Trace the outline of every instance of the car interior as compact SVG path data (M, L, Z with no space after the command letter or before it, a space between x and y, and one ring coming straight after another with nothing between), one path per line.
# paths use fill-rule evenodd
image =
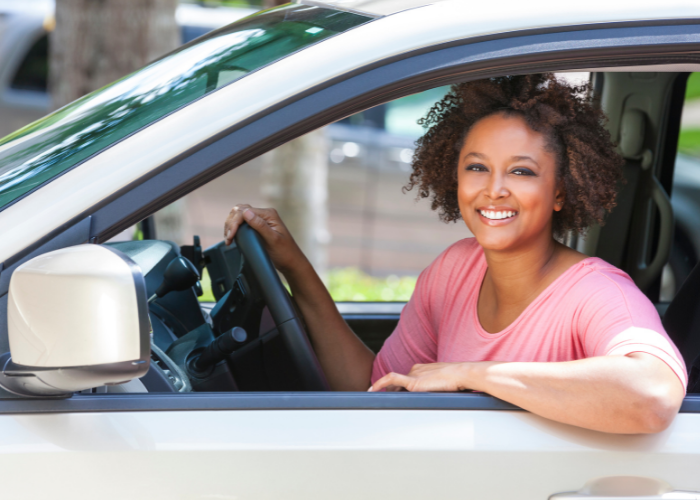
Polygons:
M253 230L247 228L237 234L235 243L228 247L222 242L203 249L198 236L192 235L192 244L182 245L152 238L156 233L152 217L141 222L142 240L107 243L133 259L143 271L151 301L149 305L153 333L151 370L140 380L147 392L230 391L325 391L329 388L304 329L304 321ZM683 236L678 234L671 201L681 117L688 73L670 72L591 71L594 102L603 108L609 119L608 127L626 162L624 166L625 181L620 188L617 207L610 213L604 226L590 228L586 236L569 235L564 242L591 256L599 257L624 270L657 307L667 331L682 353L690 375L688 392L700 392L700 270L693 257L687 257L684 275L676 275L672 301L661 301L662 273ZM399 320L402 303L338 303L340 312L354 332L374 351L378 351ZM206 268L216 304L198 302L202 292L198 277ZM119 391L143 391L129 384ZM108 392L116 389L98 388L91 392ZM244 200L231 200L231 205Z

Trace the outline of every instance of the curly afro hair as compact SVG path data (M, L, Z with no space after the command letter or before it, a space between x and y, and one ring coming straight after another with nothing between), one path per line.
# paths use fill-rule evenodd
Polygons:
M520 76L508 76L468 82L454 85L443 99L436 103L419 123L428 131L417 141L413 161L413 171L404 192L418 186L418 198L432 197L432 210L439 210L440 219L447 223L461 218L457 195L457 172L458 156L466 136L473 125L482 118L498 113L521 116L531 129L545 136L548 148L557 158L557 179L565 197L562 210L554 213L552 224L553 236L560 237L570 230L582 233L593 223L603 224L605 214L615 206L616 191L622 176L623 159L615 150L610 135L603 125L605 118L602 112L591 105L588 85L572 86L549 73Z

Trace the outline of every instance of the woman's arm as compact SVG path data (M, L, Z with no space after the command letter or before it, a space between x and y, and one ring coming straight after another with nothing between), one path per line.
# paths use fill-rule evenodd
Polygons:
M411 391L453 391L470 389L485 392L541 416L557 421L599 431L617 433L656 433L668 427L679 410L685 391L672 369L657 357L646 353L637 352L622 356L603 356L564 362L505 362L439 363L414 366L409 375L391 373L376 382L369 390L405 388Z
M238 227L245 221L262 237L266 249L276 267L285 277L292 291L292 295L304 318L312 344L332 389L338 391L365 391L369 387L374 354L354 333L344 321L328 291L310 263L298 246L274 209L261 209L253 208L248 205L237 205L232 210L226 222L224 231L226 245L231 243Z

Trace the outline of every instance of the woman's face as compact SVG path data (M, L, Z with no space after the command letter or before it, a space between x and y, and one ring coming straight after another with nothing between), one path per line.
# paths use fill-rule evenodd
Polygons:
M543 135L530 129L521 117L500 113L478 120L467 135L460 153L458 167L458 201L461 214L468 227L483 248L493 250L514 250L537 241L547 241L551 239L551 223L553 210L561 210L562 194L557 188L555 155L546 149L546 141Z

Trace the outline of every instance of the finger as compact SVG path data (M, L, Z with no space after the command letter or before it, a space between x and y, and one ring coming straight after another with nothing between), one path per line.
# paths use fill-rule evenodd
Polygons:
M273 238L278 235L272 228L264 216L263 218L264 213L262 209L245 208L242 213L243 219L254 229L268 242Z
M411 380L408 376L395 373L392 372L386 375L375 382L370 388L370 392L374 392L379 391L386 388L390 386L395 386L400 387L407 388Z
M387 392L405 392L406 390L404 387L391 385L392 386L388 386L385 390Z
M244 221L242 213L246 208L250 208L250 205L246 204L239 204L233 207L226 220L224 226L224 239L226 245L230 245L235 235L240 224Z

